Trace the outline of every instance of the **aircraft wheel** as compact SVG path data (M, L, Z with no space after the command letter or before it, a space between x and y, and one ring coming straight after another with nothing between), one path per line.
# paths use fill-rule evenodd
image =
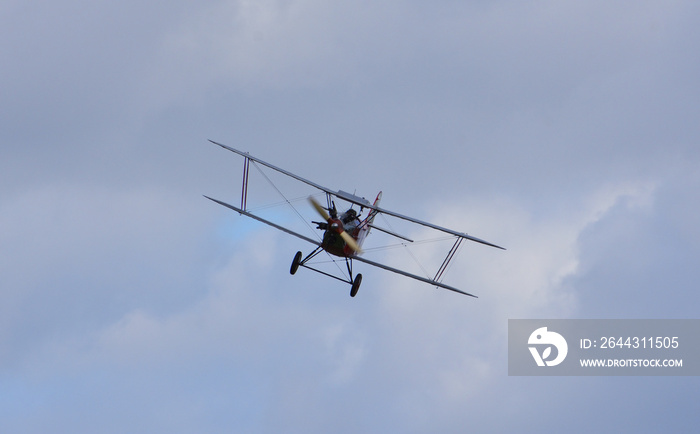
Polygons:
M355 297L359 289L362 279L362 274L357 274L352 284L351 291L350 293L351 297Z
M291 276L295 274L300 264L302 256L302 252L298 251L295 256L291 265L290 272Z

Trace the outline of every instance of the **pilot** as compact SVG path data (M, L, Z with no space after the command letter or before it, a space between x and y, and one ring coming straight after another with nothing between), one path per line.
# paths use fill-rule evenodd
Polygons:
M342 221L344 225L346 225L358 218L357 217L357 213L354 209L350 209L344 213L342 217Z

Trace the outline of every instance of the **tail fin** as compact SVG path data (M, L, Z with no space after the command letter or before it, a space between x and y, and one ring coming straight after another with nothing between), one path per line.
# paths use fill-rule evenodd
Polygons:
M371 229L374 219L378 213L378 211L372 208L369 213L365 219L361 222L357 241L360 246L363 244ZM373 206L378 206L383 192L380 191L375 200Z
M373 223L374 219L378 213L376 210L371 210L367 218L367 223L371 225ZM373 206L378 207L382 196L382 192L380 191L377 196L373 204Z

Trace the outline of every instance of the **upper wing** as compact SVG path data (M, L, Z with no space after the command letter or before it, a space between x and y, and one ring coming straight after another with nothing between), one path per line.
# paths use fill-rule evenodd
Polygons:
M504 248L476 237L471 236L465 233L459 232L427 222L378 207L371 204L365 199L340 190L335 191L285 170L252 156L246 152L238 150L211 140L210 142L247 158L311 186L339 198L362 207L372 209L382 213L434 229L469 240L490 246L505 250Z
M405 220L450 234L473 241L490 246L505 250L504 248L476 237L471 236L465 233L459 232L411 217L407 216L372 205L363 205L366 207L378 211L378 212ZM345 192L340 191L336 193L332 193L340 198L350 202L360 204L353 200L353 197L346 194Z
M209 139L210 142L240 155L244 156L244 157L261 164L274 170L284 174L300 181L316 188L330 194L337 195L337 193L329 189L311 181L290 172L266 162L250 155L249 153L238 150L214 141Z

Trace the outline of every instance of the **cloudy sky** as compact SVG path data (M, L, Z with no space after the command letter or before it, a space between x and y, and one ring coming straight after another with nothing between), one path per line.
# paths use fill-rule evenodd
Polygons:
M697 423L698 380L686 377L507 377L507 320L515 318L697 318L699 278L700 102L700 5L694 1L383 1L43 1L3 0L0 10L0 432L420 432L598 430L625 432L680 430ZM446 280L480 297L472 299L360 265L365 281L356 299L349 298L347 285L304 270L290 277L288 266L296 250L310 250L301 241L249 221L201 197L205 194L237 203L242 159L207 142L211 137L323 184L370 197L384 190L384 207L458 229L509 248L505 252L472 243L464 248Z

